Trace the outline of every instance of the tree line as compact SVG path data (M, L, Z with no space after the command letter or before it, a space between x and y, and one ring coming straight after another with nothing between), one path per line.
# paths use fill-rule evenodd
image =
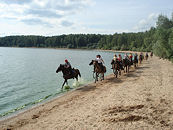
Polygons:
M156 23L156 27L152 27L148 30L144 32L130 33L116 33L112 35L90 34L74 34L55 36L48 37L42 36L36 36L32 35L28 36L12 36L0 37L0 46L3 47L38 47L63 48L71 48L92 49L99 49L118 50L122 50L127 51L125 50L140 51L153 51L155 55L156 55L162 58L166 58L172 60L173 62L173 14L170 20L167 16L161 15L159 15Z

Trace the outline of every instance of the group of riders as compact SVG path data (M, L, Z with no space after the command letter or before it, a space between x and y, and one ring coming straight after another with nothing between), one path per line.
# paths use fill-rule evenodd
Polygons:
M130 55L125 54L123 59L120 53L117 57L116 53L113 58L111 63L112 65L113 72L117 78L118 73L118 71L120 76L121 74L121 70L128 72L129 70L130 65L134 64L134 67L137 63L138 65L138 59L140 63L141 63L144 58L144 54L141 52L139 56L138 55L136 52L133 56L131 52ZM60 65L56 71L56 73L62 71L64 80L62 87L62 89L65 83L68 84L67 80L72 78L76 78L76 80L78 80L78 76L82 77L81 76L80 71L77 69L72 68L71 64L70 63L66 58L65 60L65 64L60 64ZM100 80L104 79L104 74L106 71L106 67L104 65L104 61L101 56L102 55L96 55L96 59L91 61L92 62L88 65L94 65L93 77L95 80L95 82L98 81L98 75L101 74L102 74L102 79ZM145 58L147 61L148 57L148 53L146 53ZM152 51L150 55L152 58L153 54ZM95 73L95 77L94 75Z
M131 52L128 56L126 52L123 59L121 54L118 54L118 57L116 54L113 56L112 63L111 61L112 67L114 64L118 64L116 65L120 68L118 69L124 70L123 63L124 65L123 60L127 60L131 66L132 65L134 64L132 63L138 63L139 60L140 62L141 64L141 62L144 58L144 54L141 52L139 55L139 57L137 53L134 54L134 57ZM64 67L67 69L69 73L66 75L71 75L73 74L73 70L71 65L69 61L66 59L65 58L65 62ZM104 68L104 61L102 57L100 56L102 55L96 55L96 57L95 61L99 62L98 63L98 64L103 71ZM148 53L146 53L145 55L146 61L148 58ZM152 57L153 53L151 52L150 56ZM94 67L94 71L95 73L95 69ZM110 68L113 69L113 68L114 67Z

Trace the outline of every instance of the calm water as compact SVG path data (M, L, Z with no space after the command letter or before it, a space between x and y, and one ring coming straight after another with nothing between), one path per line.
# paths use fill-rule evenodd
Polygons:
M81 73L82 77L78 84L72 79L68 81L71 88L75 88L75 87L80 85L86 84L93 81L92 75L93 67L88 65L92 59L94 59L97 54L101 54L105 62L106 68L107 66L107 71L106 75L112 73L110 62L113 56L112 52L93 51L83 50L68 50L48 49L26 48L0 48L0 107L0 117L13 113L24 108L27 108L36 104L54 97L62 93L61 86L63 82L62 73L54 73L59 65L60 64L64 63L64 59L68 59L73 67L79 69Z

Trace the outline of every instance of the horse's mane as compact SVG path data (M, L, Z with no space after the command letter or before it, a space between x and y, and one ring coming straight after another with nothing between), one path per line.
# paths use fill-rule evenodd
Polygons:
M66 65L63 64L61 64L59 65L64 67Z

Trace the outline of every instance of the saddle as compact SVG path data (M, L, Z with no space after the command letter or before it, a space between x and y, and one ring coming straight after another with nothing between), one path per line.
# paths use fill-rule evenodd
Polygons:
M68 68L68 70L66 76L73 76L73 75L75 72L74 68Z

